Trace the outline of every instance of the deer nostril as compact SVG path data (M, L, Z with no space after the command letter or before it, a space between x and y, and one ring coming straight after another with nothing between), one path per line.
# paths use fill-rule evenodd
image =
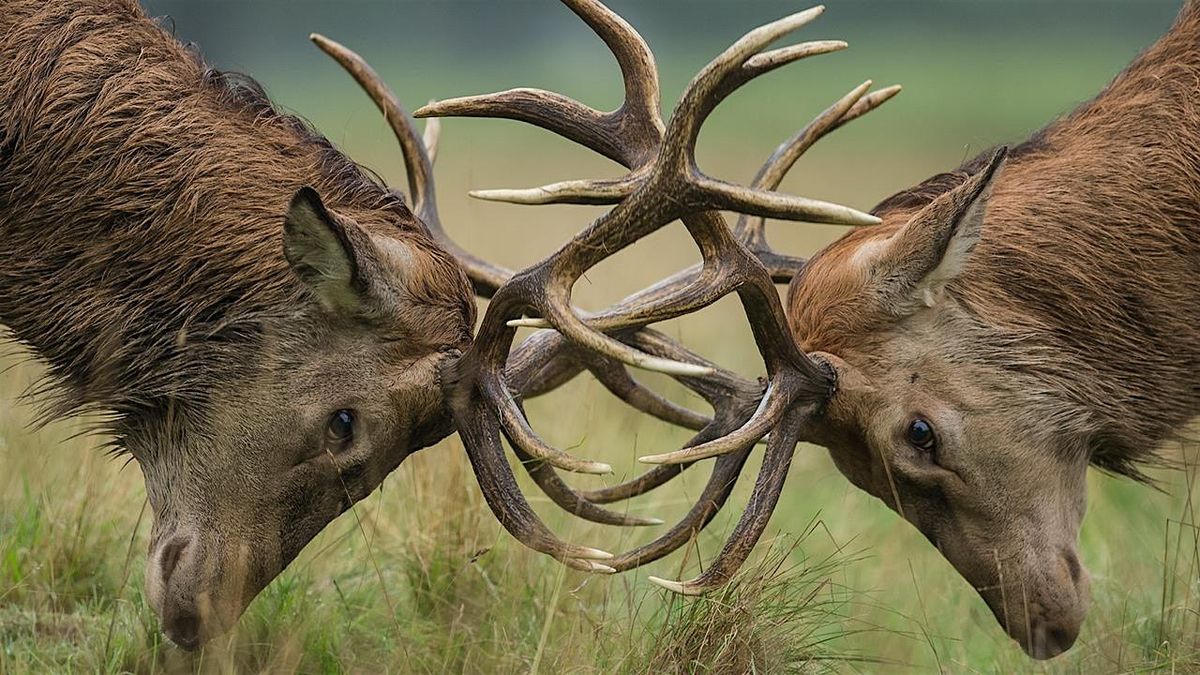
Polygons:
M1059 627L1049 629L1049 637L1051 645L1055 648L1063 651L1073 645L1076 636L1075 632L1065 628Z
M164 631L175 644L188 651L195 651L200 645L200 622L194 614L182 614L164 625Z
M1070 576L1073 583L1078 585L1082 574L1082 569L1077 556L1073 551L1065 551L1063 555Z
M164 544L162 552L160 556L160 568L163 587L167 585L178 564L180 559L190 540L184 537L176 537Z

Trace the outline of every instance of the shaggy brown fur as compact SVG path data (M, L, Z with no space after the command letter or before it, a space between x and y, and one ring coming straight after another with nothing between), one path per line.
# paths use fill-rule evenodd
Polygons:
M402 202L300 121L275 111L252 80L217 73L147 18L133 0L0 0L0 321L49 365L47 418L80 410L104 410L118 446L139 461L155 517L146 572L147 596L171 639L190 649L232 625L246 605L327 523L372 491L409 454L453 430L438 384L439 363L471 339L475 307L464 273Z
M838 372L838 390L809 436L827 446L842 473L916 525L981 594L1005 629L1034 657L1052 657L1074 643L1088 606L1088 577L1077 555L1078 530L1086 507L1086 469L1089 464L1138 479L1159 448L1200 413L1200 1L1190 0L1169 33L1132 63L1101 95L1014 149L1001 169L985 181L991 153L885 200L874 210L884 224L851 232L815 257L790 288L789 317L796 340L808 351L819 352Z
M328 207L350 217L367 230L411 242L425 254L414 277L424 282L414 290L428 311L445 312L449 320L426 322L428 344L453 345L468 341L474 307L453 261L434 244L401 199L372 179L298 119L275 111L253 80L216 72L146 18L134 0L88 0L67 2L9 1L0 3L0 262L0 321L47 360L59 385L57 415L85 406L128 413L167 398L204 399L213 385L244 361L237 356L253 344L262 321L296 312L305 292L281 255L281 221L292 194L304 184L316 187Z

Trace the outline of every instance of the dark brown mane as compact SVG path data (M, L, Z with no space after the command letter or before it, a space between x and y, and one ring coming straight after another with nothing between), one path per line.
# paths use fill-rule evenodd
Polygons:
M384 197L377 208L396 211L401 214L407 214L408 210L403 198L399 193L389 190L384 179L372 170L357 163L337 149L332 142L303 117L280 110L260 83L248 74L221 70L210 67L203 61L203 57L189 45L189 49L203 68L202 85L211 88L232 110L263 123L278 125L289 130L319 153L321 172L334 178L344 189L361 197L367 202L378 199L382 190Z
M469 325L473 310L454 261L436 246L400 196L340 152L307 122L274 106L256 80L209 68L194 48L181 44L131 0L74 0L68 3L10 0L0 13L0 259L10 261L0 273L0 316L18 341L34 346L48 362L56 416L89 404L123 412L157 404L146 396L202 399L217 371L239 362L227 354L258 342L262 322L297 311L309 291L293 275L282 255L282 223L291 196L305 184L317 190L329 208L354 220L368 231L408 241L418 250L423 284L414 284L413 299L427 307L455 312ZM31 304L56 308L55 316L27 311Z

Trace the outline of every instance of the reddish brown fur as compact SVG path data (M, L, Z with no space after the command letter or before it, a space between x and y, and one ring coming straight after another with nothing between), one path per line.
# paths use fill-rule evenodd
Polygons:
M948 289L950 295L1003 339L1002 358L1049 388L1067 393L1059 421L1091 430L1103 439L1093 459L1099 466L1137 476L1136 464L1200 411L1200 189L1200 5L1192 2L1171 32L1134 62L1098 97L1013 150L990 198L983 236L961 276ZM873 331L890 321L861 292L866 281L865 270L848 262L862 245L892 236L923 206L978 170L986 154L951 173L939 175L884 201L874 211L885 224L853 231L820 253L794 286L788 303L796 339L808 350L869 352Z
M1200 412L1200 2L1189 0L1171 31L1130 65L1101 95L1018 146L970 210L959 209L990 153L883 201L875 210L883 225L853 231L815 256L790 289L789 314L795 338L806 350L821 353L839 370L838 388L823 419L814 424L810 437L829 447L839 470L915 524L981 594L1009 633L1033 656L1051 657L1072 645L1087 609L1089 582L1076 553L1077 533L1086 505L1087 464L1141 479L1140 465L1157 461L1156 451ZM929 447L910 440L914 421L931 424L937 436Z

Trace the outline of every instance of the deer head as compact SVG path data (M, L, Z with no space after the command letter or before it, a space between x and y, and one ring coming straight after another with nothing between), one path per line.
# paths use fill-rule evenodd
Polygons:
M947 287L970 270L971 256L982 234L992 185L1001 174L1005 153L1002 149L967 179L916 212L895 213L880 227L853 233L818 254L792 284L790 302L793 335L804 348L822 356L837 373L838 387L823 416L807 427L808 438L829 448L836 465L854 484L878 498L918 528L983 597L1004 629L1034 657L1051 657L1072 646L1088 606L1088 577L1077 555L1077 536L1086 505L1086 472L1090 454L1083 437L1066 430L1058 395L1048 391L1040 405L1029 393L1043 388L1023 367L1018 334L997 330L947 293Z
M465 278L454 262L427 237L372 234L349 216L327 209L316 190L305 188L298 191L281 220L281 254L308 293L298 312L262 321L257 351L238 360L245 365L237 375L213 385L214 394L201 404L188 401L158 415L127 419L124 443L141 466L155 517L146 572L148 598L173 641L189 649L230 627L253 597L286 566L324 526L370 492L414 450L432 444L450 432L439 385L438 367L449 351L469 342L475 310Z

